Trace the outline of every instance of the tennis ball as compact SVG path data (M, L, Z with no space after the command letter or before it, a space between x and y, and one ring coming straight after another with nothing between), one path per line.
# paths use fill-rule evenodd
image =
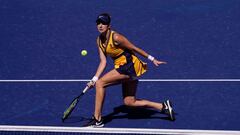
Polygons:
M87 51L86 50L82 50L81 53L82 56L86 56L87 55Z

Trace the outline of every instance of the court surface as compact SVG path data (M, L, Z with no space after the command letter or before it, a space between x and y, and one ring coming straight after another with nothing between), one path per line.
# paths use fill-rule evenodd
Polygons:
M69 119L63 124L61 120L63 112L75 96L79 94L87 82L94 74L98 65L98 54L96 46L96 38L98 34L96 29L95 18L99 13L106 12L112 14L112 28L126 36L129 40L155 57L168 62L168 64L156 67L145 58L139 57L144 61L148 62L148 72L141 77L136 97L161 102L167 99L172 100L176 114L176 121L172 122L163 114L156 110L139 108L130 108L123 105L121 94L121 86L113 86L108 88L103 110L106 128L155 129L206 130L240 131L239 120L240 70L240 44L240 0L202 0L198 1L180 0L165 1L161 0L155 0L149 1L145 0L131 1L124 0L115 2L104 0L100 2L96 0L89 1L61 0L54 1L46 0L39 1L29 0L22 1L12 0L0 0L0 40L0 104L0 126L52 126L67 128L80 127L90 119L93 113L95 91L91 90L86 93ZM106 72L113 68L112 60L108 59L108 65ZM82 49L88 50L88 55L83 57L80 53Z

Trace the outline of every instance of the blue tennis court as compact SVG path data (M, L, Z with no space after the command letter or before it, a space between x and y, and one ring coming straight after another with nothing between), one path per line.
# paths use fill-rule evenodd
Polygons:
M15 126L60 127L69 129L82 127L91 117L94 110L95 89L88 91L81 100L69 119L63 123L61 119L63 112L75 96L79 94L94 74L98 65L98 53L95 40L98 35L95 22L96 17L99 13L106 12L110 13L112 17L112 29L124 34L132 42L161 60L167 61L168 64L156 67L145 58L139 57L144 61L148 62L148 72L140 79L137 97L160 102L168 99L172 100L176 114L176 121L170 121L167 116L155 110L149 109L127 107L123 105L121 89L121 85L113 86L108 88L103 110L105 128L110 129L118 128L123 129L154 129L167 134L163 129L175 131L177 130L186 131L192 130L197 131L240 131L239 120L240 109L239 105L240 71L240 49L239 45L240 41L240 13L240 0L201 0L197 1L181 0L174 0L170 1L156 0L109 1L105 0L100 2L96 0L87 1L63 0L44 0L40 1L28 0L23 1L11 0L0 0L0 64L0 111L0 126ZM108 59L108 65L106 72L113 68L112 60ZM81 49L85 49L89 52L87 56L80 56Z

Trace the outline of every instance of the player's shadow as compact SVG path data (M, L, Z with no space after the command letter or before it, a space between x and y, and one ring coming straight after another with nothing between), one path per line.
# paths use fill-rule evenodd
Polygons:
M103 119L105 124L112 121L114 119L158 119L169 120L170 122L170 118L162 112L150 109L138 107L130 107L123 105L119 105L121 106L115 107L111 113L104 116ZM155 114L162 114L166 116L160 116Z
M66 124L72 124L82 122L87 122L91 120L91 118L89 118L78 116L71 116L63 122L62 120L62 122Z
M165 113L158 111L146 108L138 107L131 107L123 105L122 105L115 107L112 112L104 116L103 115L103 119L105 124L110 122L115 119L159 119L171 121L170 119ZM87 118L78 116L72 116L63 122L66 124L82 123L86 124L87 123L91 120L91 118ZM176 116L176 113L175 114Z

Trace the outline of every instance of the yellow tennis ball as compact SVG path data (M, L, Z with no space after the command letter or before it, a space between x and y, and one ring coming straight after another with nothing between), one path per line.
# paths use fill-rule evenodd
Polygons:
M87 51L86 50L82 50L81 53L82 56L86 56L87 55Z

